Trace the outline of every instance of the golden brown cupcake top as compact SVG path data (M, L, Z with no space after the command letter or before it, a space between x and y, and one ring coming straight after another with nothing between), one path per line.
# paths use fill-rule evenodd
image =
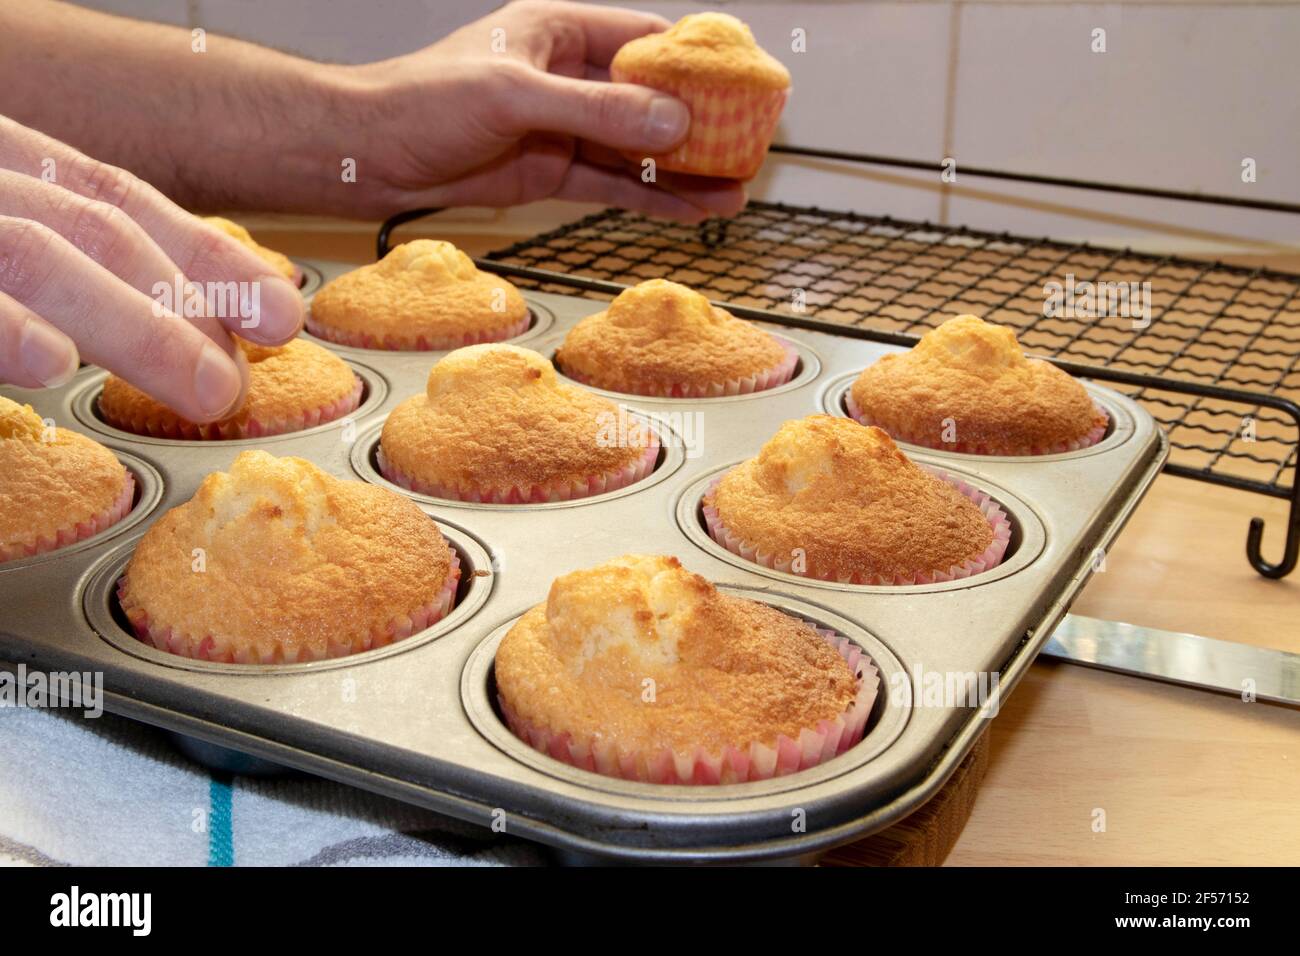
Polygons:
M552 730L616 741L621 749L686 751L698 745L715 754L728 745L741 749L756 741L772 746L781 734L797 739L799 731L842 714L854 700L857 680L842 657L806 623L767 606L721 592L701 576L686 571L674 557L628 555L599 566L557 577L546 602L527 612L509 631L497 652L495 671L498 689L508 705L527 722Z
M244 425L254 419L266 425L295 419L311 411L322 408L347 396L356 387L356 377L349 365L329 350L301 338L295 338L281 347L262 346L240 339L235 339L248 362L249 386L244 403L235 414L212 426L215 430L230 424ZM105 382L99 401L102 413L111 422L125 426L132 422L185 422L176 413L123 379L110 375Z
M454 350L436 363L428 375L426 392L403 401L385 421L381 442L386 458L399 469L426 482L477 490L501 490L580 480L616 470L640 459L650 442L651 433L609 401L560 379L550 362L534 351L505 344L486 344Z
M918 437L934 447L942 447L943 435L952 433L962 443L1001 446L1010 449L1057 445L1079 439L1106 422L1082 384L1048 362L1026 357L1012 330L989 323L971 314L949 319L924 335L910 352L886 355L862 372L851 388L852 397L867 418L903 438Z
M384 629L396 616L407 615L436 598L451 571L451 550L432 520L408 499L373 484L337 479L303 459L246 450L235 459L228 472L208 474L191 500L167 512L143 535L127 568L123 604L144 609L152 622L197 637L209 635L268 649L281 647L290 661L305 646L322 658L330 644Z
M28 405L20 405L0 395L0 545L6 548L34 543L38 537L50 537L60 530L88 520L110 508L122 493L127 476L124 466L109 449L82 435L47 423Z
M921 469L899 450L884 431L840 417L819 414L785 423L755 457L726 473L712 498L724 525L743 540L785 560L805 556L808 570L819 576L930 574L980 556L993 540L993 532L983 513L950 483Z
M527 304L517 289L504 278L480 271L466 254L447 241L420 239L395 246L381 261L357 269L329 282L315 294L311 307L313 319L329 326L357 334L394 334L414 341L420 334L437 337L504 328L522 321L527 315Z
M283 254L263 246L256 242L246 228L239 224L221 217L204 217L204 221L220 230L251 250L278 272L290 280L294 279L297 271L291 260Z
M621 292L605 310L583 318L567 334L556 358L563 371L577 374L596 387L622 391L665 389L677 384L708 385L749 377L771 369L785 358L785 350L773 336L711 304L704 295L672 281L653 278Z
M656 79L681 83L752 85L765 88L784 89L790 85L790 74L784 65L758 46L748 26L731 15L715 12L686 15L666 31L637 38L620 47L611 64L611 68L634 73L653 74Z

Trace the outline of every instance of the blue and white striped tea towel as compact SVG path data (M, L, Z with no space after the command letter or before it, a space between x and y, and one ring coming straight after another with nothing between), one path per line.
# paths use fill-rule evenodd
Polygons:
M541 865L548 861L542 848L395 801L314 777L255 778L214 774L181 756L160 731L110 714L89 720L76 711L0 707L0 865L162 866L167 865Z

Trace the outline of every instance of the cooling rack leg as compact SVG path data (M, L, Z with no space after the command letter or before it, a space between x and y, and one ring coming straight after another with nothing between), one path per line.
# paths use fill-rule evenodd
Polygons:
M1268 578L1279 579L1288 575L1295 569L1300 551L1300 480L1296 480L1292 491L1290 511L1282 560L1274 565L1263 558L1261 551L1261 546L1265 521L1259 517L1252 518L1249 528L1246 548L1248 559L1258 573Z

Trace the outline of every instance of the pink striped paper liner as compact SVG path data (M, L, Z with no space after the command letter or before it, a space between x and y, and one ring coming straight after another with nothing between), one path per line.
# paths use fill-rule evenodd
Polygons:
M444 351L472 345L508 340L523 334L532 325L533 315L530 309L523 319L499 329L477 330L443 337L419 336L413 340L398 335L388 334L381 337L368 333L360 333L334 328L318 321L309 313L306 320L306 328L312 335L338 345L375 350L404 351Z
M291 433L339 419L354 411L360 406L364 384L355 374L353 388L341 398L308 412L289 417L264 421L252 417L242 422L234 420L204 424L196 424L171 416L161 420L149 418L120 418L111 415L100 405L100 413L108 424L134 434L178 440L237 440Z
M39 535L31 542L20 542L7 545L0 544L0 563L32 556L62 548L93 536L116 524L131 511L134 503L135 481L133 474L127 468L122 491L107 508L85 520L65 526L48 535Z
M127 575L119 580L117 590L118 601L139 640L162 651L191 659L228 663L268 665L337 658L390 645L426 629L448 615L454 606L461 573L459 555L451 548L451 561L447 579L434 599L409 613L391 619L385 626L373 628L369 633L348 639L332 640L323 653L315 653L308 647L299 648L293 657L287 657L282 646L276 645L267 650L257 652L254 641L243 647L234 646L239 642L209 634L198 637L152 620L145 609L130 602L126 594Z
M1091 428L1082 438L1046 446L1032 446L1028 449L1005 446L984 442L956 442L950 443L900 433L878 422L872 421L861 409L850 392L846 392L844 398L845 408L849 416L864 425L876 425L886 431L894 440L937 450L979 455L1032 456L1056 454L1079 450L1094 445L1104 437L1109 423L1109 417L1102 407L1093 405L1097 412L1103 416L1104 422Z
M385 455L381 445L376 450L376 456L381 474L388 480L407 490L432 497L478 503L503 504L526 504L579 499L609 492L629 486L643 479L654 471L660 447L659 438L651 432L650 443L638 459L630 464L603 474L591 476L571 482L554 482L522 488L514 486L506 490L446 486L421 480L396 467Z
M738 556L770 569L837 583L880 586L928 584L963 579L990 570L1000 564L1009 545L1012 529L1010 519L1004 510L986 494L963 480L921 464L928 472L948 482L978 507L993 531L993 541L980 555L943 569L909 575L863 574L859 572L846 576L809 566L803 571L794 569L792 557L779 558L735 534L723 523L712 499L722 478L717 478L711 483L702 500L702 509L709 535L719 544Z
M644 382L634 382L628 387L615 387L603 382L598 382L580 373L561 367L560 371L574 381L590 387L649 397L672 398L708 398L747 394L768 390L786 384L792 378L799 361L798 352L792 345L780 339L776 339L786 353L781 361L772 368L751 376L702 385L690 383L674 383L669 386Z
M880 686L879 670L859 645L831 630L817 627L817 634L833 645L859 680L856 697L845 712L832 720L821 720L815 727L802 729L796 739L781 734L774 745L753 741L745 748L729 747L715 754L701 745L679 752L669 749L648 753L634 748L626 749L610 738L553 731L532 724L520 717L498 693L498 704L511 732L535 749L569 765L606 776L662 784L711 785L759 781L810 769L844 752L861 741Z
M611 80L633 83L661 90L683 101L690 109L691 121L686 139L671 152L652 156L627 152L624 156L638 165L646 158L653 158L658 169L747 181L756 175L764 160L789 93L788 89L779 90L669 81L623 68L611 68Z

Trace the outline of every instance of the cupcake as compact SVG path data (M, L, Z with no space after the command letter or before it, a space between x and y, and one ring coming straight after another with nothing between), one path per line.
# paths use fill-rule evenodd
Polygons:
M277 251L265 247L256 242L246 228L228 219L213 216L203 218L205 222L215 227L248 248L279 273L297 284L301 284L302 275L300 271L287 256Z
M652 279L621 292L604 311L585 317L569 331L555 357L561 372L582 383L609 390L655 397L698 398L742 394L768 389L789 382L799 359L792 346L712 305L704 295L668 280Z
M721 592L700 576L684 570L676 558L629 555L600 566L564 575L553 582L546 602L529 610L509 629L495 656L495 677L501 710L512 731L532 746L566 763L601 774L657 783L712 784L760 780L812 767L847 750L861 740L879 685L879 671L856 643L768 606Z
M0 525L0 563L60 548L91 536L117 523L132 508L135 486L133 476L110 450L83 435L45 423L29 405L20 405L0 395Z
M846 408L859 422L880 426L900 441L937 449L987 455L1036 455L1069 451L1093 445L1105 435L1108 419L1079 382L1047 361L1026 358L1011 329L990 324L971 314L950 319L924 335L910 352L884 356L861 373L846 396Z
M898 449L884 431L835 416L815 415L785 423L755 457L730 470L711 486L703 499L703 514L710 535L730 551L766 567L828 581L874 585L925 584L968 577L999 565L1010 542L1011 525L1004 511L986 495L962 481L919 467Z
M164 651L193 659L252 664L292 663L339 657L387 645L428 627L451 611L460 575L459 560L431 519L408 499L370 483L336 479L305 460L248 450L235 458L229 472L208 474L191 500L167 512L141 537L118 588L120 605L140 639Z
M249 385L244 403L234 415L221 421L204 424L192 423L122 379L109 375L98 401L100 414L108 424L136 434L173 439L241 439L295 432L349 415L360 405L363 385L348 364L327 350L304 339L294 339L280 347L259 346L244 340L236 340L248 363Z
M687 15L665 32L638 37L621 47L610 64L611 80L653 87L682 100L692 113L687 138L670 153L652 157L659 169L707 176L749 180L758 172L770 144L789 91L790 73L780 62L759 47L746 24L722 12ZM628 153L627 157L639 164L645 157Z
M306 326L313 335L336 343L364 348L398 350L440 350L512 338L526 331L530 323L529 309L519 291L504 278L480 271L469 257L447 241L417 240L396 246L380 262L361 267L327 283L314 296Z
M516 504L565 500L616 490L643 478L655 467L660 442L654 432L613 403L561 380L552 365L537 352L505 344L485 344L458 349L438 361L428 376L426 392L399 403L384 424L378 456L382 473L397 485L425 494L466 501Z

